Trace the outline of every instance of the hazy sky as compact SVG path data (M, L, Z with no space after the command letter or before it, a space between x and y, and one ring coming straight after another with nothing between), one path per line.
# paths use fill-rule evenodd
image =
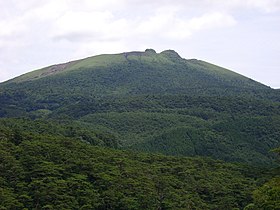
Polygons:
M0 82L32 70L54 64L104 53L113 53L136 50L143 51L147 48L152 48L159 52L166 49L173 49L185 58L195 58L207 61L230 69L275 88L280 88L280 0L0 0Z

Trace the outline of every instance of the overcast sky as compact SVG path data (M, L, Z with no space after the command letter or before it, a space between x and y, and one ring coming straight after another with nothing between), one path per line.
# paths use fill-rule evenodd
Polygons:
M275 88L280 88L280 0L0 0L0 81L4 81L32 70L53 64L65 62L94 55L106 53L115 53L136 50L143 51L147 48L153 48L158 52L168 49L173 49L185 58L195 58L207 61L230 69Z

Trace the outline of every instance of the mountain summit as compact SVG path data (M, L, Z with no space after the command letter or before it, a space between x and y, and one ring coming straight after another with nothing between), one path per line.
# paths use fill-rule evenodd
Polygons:
M270 89L264 85L231 71L200 60L192 59L182 59L179 54L173 50L166 50L160 53L156 53L154 49L148 49L143 52L137 51L108 55L100 55L91 57L62 64L54 65L20 76L5 83L6 84L16 83L24 86L30 84L39 87L34 89L35 93L39 89L51 88L55 92L59 89L71 89L73 92L82 90L99 95L148 94L168 93L201 94L207 93L232 94L238 92L246 92L258 89Z
M168 50L158 53L151 48L144 51L135 51L116 54L95 56L62 64L54 65L37 70L0 84L0 117L24 117L35 119L62 121L68 125L73 123L82 127L79 132L72 127L64 135L69 135L90 143L136 150L147 152L158 152L170 155L199 156L208 156L218 159L266 165L273 164L275 157L268 151L279 146L280 127L279 92L251 79L229 70L200 60L183 58L173 50ZM97 133L93 138L90 132Z

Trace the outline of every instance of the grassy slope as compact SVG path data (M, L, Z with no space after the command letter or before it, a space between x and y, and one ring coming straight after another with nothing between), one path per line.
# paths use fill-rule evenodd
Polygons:
M202 61L194 60L187 60L183 59L175 52L168 50L158 54L149 51L143 52L133 52L111 55L103 55L95 56L65 64L60 64L64 67L56 68L61 70L54 71L53 69L56 65L44 68L40 70L34 71L9 81L8 83L16 82L17 83L32 80L39 80L45 77L61 75L71 77L76 70L80 73L83 71L106 69L103 73L106 77L106 73L120 74L125 73L121 70L124 69L134 74L132 78L134 86L141 85L134 82L136 78L143 82L140 72L141 73L148 76L157 77L150 80L156 83L165 80L169 77L173 81L169 83L179 87L182 83L190 88L192 83L191 82L194 78L196 83L205 83L208 79L207 86L218 86L225 83L232 86L238 85L240 89L242 86L254 88L264 88L266 87L243 76L226 69ZM112 68L116 68L118 72L112 72ZM47 74L52 69L52 74Z

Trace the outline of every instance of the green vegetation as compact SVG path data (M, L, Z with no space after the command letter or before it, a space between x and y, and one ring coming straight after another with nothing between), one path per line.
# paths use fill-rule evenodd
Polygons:
M280 171L280 167L279 167L274 170L275 177L271 179L253 192L253 203L249 204L245 207L245 210L252 210L273 209L280 209L280 175L279 177ZM278 153L279 156L280 154L280 148L274 150L274 152Z
M0 85L0 117L25 117L50 121L65 119L73 121L81 127L98 130L102 133L108 133L115 138L120 148L136 150L144 152L156 152L170 155L197 156L209 156L213 158L229 161L263 165L273 165L276 157L268 151L280 146L280 96L277 91L233 72L205 62L193 59L189 60L182 59L175 51L168 50L158 54L151 49L144 52L131 52L113 55L102 55L53 66L29 73Z
M187 60L180 57L175 51L169 50L158 53L150 49L143 52L130 52L113 55L101 55L44 68L21 76L0 85L0 209L200 209L279 209L279 176L276 176L277 156L270 150L280 147L280 92L229 70L201 61L193 59Z
M0 157L1 193L0 205L1 209L134 209L223 209L242 208L252 201L251 192L256 188L258 183L256 179L261 172L253 168L201 158L180 158L157 155L151 155L128 152L96 147L69 137L65 137L53 134L38 134L28 131L9 129L10 125L5 126L1 125ZM10 123L20 124L17 120L9 120Z

